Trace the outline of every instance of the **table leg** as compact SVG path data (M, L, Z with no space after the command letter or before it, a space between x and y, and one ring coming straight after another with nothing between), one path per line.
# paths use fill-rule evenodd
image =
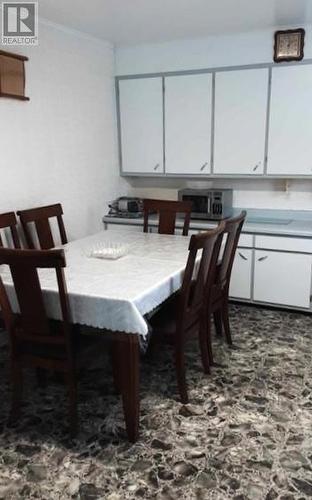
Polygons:
M117 338L113 340L113 349L114 353L113 360L114 366L115 382L122 395L124 414L128 437L131 442L135 442L138 438L139 422L139 408L140 404L139 397L139 340L137 335L131 334L119 334Z
M120 364L119 360L121 355L120 348L120 344L117 340L111 341L110 351L112 368L112 372L115 389L118 394L122 394L122 389L120 371Z

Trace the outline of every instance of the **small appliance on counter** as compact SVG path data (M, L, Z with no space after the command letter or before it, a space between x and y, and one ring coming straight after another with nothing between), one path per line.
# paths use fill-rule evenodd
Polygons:
M110 209L108 215L108 216L112 217L131 218L138 218L143 217L143 203L142 199L134 197L120 197L108 205Z
M192 209L191 218L196 219L205 219L218 220L231 217L233 209L232 207L233 197L233 189L188 189L183 189L178 192L178 199L181 201L192 201Z

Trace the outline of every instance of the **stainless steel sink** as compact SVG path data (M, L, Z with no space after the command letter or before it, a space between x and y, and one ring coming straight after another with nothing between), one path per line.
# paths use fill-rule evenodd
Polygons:
M263 224L282 225L287 225L291 223L293 221L290 219L282 219L272 218L250 217L252 218L247 218L247 223L256 224Z

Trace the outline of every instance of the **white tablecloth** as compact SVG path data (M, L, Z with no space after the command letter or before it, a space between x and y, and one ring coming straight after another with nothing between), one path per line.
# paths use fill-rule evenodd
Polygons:
M120 231L110 230L63 245L67 264L65 274L73 322L94 327L130 333L137 333L145 337L148 332L148 326L143 316L150 312L180 288L187 259L189 237L134 232L125 229ZM61 319L55 274L54 270L40 270L39 274L48 316L54 319ZM129 251L127 255L115 261L87 257L89 250L101 242L124 243L129 244ZM1 266L1 276L6 287L13 307L18 311L9 270L6 266Z

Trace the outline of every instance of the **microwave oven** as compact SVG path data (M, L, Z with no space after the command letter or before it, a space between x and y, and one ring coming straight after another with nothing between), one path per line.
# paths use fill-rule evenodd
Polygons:
M192 201L192 210L191 217L197 219L207 219L218 220L231 217L232 213L233 189L183 189L178 192L178 199L181 201Z

